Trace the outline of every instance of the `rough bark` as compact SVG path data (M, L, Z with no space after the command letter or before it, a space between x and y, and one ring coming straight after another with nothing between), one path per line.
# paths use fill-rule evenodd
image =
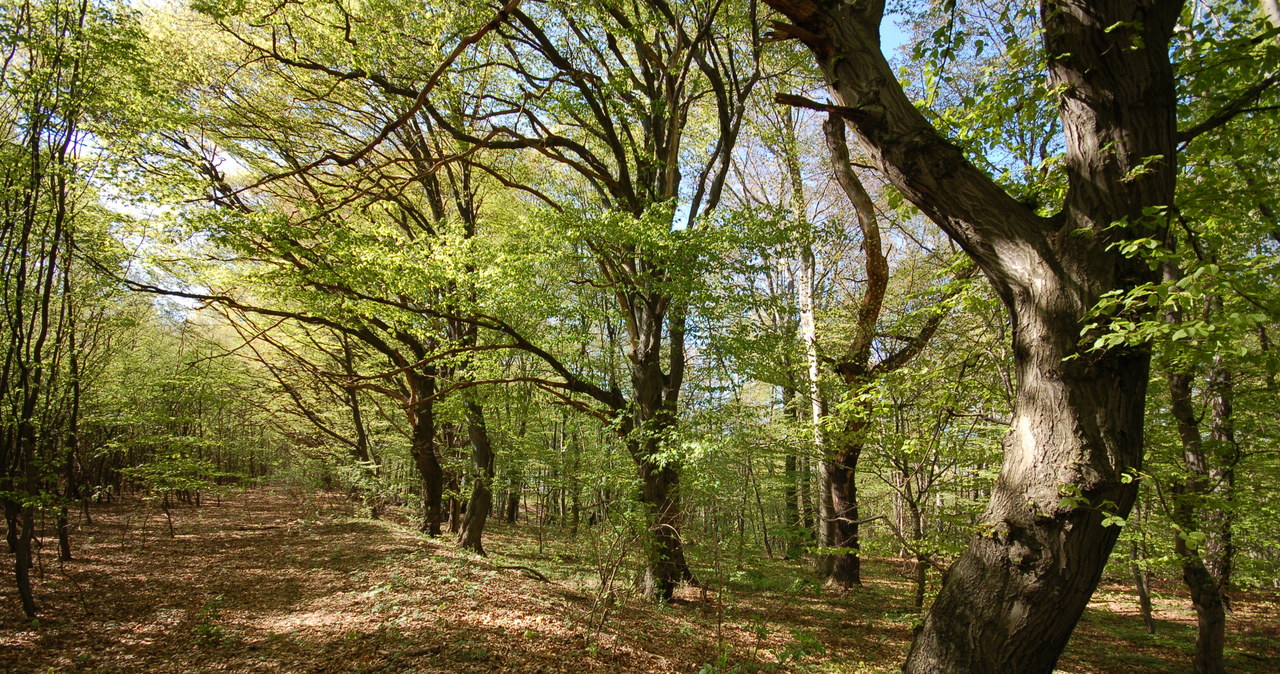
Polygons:
M1004 443L1005 460L977 534L953 566L911 649L905 668L909 672L1051 672L1098 581L1119 530L1101 525L1105 514L1127 515L1137 491L1123 473L1141 467L1143 411L1150 357L1143 347L1083 353L1079 345L1082 320L1104 292L1127 289L1153 278L1144 263L1127 259L1111 247L1116 240L1165 231L1159 212L1173 203L1175 176L1175 100L1169 46L1181 1L1045 0L1041 12L1052 87L1058 92L1065 134L1068 189L1061 213L1045 218L1010 196L939 135L904 93L882 55L878 36L884 2L821 4L804 0L765 0L792 22L776 32L802 40L814 53L835 100L831 107L792 98L786 100L834 111L852 125L871 160L896 188L959 243L989 278L1011 315L1018 386L1013 423ZM1080 494L1087 503L1061 502L1063 489Z
M860 533L858 496L856 480L858 463L864 446L860 436L867 424L864 420L848 421L841 436L828 439L829 466L824 478L824 490L829 492L831 507L830 538L829 547L842 550L830 554L828 578L832 584L847 588L861 585L860 568Z
M679 472L673 467L646 462L640 465L642 485L642 501L647 507L652 538L646 551L646 562L642 577L641 588L644 595L669 601L680 581L695 581L685 558L680 531L680 511Z

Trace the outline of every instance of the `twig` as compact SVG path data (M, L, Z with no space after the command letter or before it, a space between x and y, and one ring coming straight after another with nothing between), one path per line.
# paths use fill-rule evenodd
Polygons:
M528 574L532 577L543 582L549 583L552 581L543 574L535 569L527 566L517 565L493 565L493 568L508 570L517 570L522 571Z

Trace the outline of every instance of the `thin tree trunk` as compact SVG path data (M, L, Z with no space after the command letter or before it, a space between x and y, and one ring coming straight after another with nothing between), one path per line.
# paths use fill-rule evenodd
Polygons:
M758 518L761 535L766 554L771 558L774 554L768 531L767 520L762 498L760 492L759 483L754 472L750 455L748 453L747 458L747 473L748 479L755 497L755 501L757 508Z
M1171 411L1176 421L1182 445L1186 477L1174 486L1174 518L1179 530L1175 535L1175 551L1181 562L1183 579L1188 588L1197 615L1198 633L1193 663L1197 674L1220 674L1225 671L1224 651L1225 643L1225 605L1222 586L1206 565L1201 545L1192 544L1190 536L1202 533L1203 526L1201 508L1213 489L1208 483L1209 471L1192 398L1192 373L1177 372L1167 376L1171 399Z
M436 448L434 410L431 398L435 390L434 379L410 373L409 380L417 402L409 408L410 423L412 430L410 451L422 485L423 512L422 531L433 537L441 535L441 521L444 481L443 471Z
M808 421L811 425L816 455L820 457L818 464L818 490L817 507L813 510L812 520L818 548L834 548L836 536L833 525L836 516L832 496L833 473L835 469L831 461L825 458L825 443L821 425L826 413L825 403L820 386L821 363L818 356L815 311L813 295L815 281L816 263L811 244L805 238L801 243L799 276L797 284L801 336L805 346L807 369L806 375L807 391L810 403ZM818 575L828 578L834 565L832 554L822 552L815 557L815 570Z
M355 457L359 462L367 465L371 463L373 458L370 453L368 435L363 418L357 388L347 388L345 392L348 409L356 435L355 443L352 449ZM339 333L342 352L342 362L345 374L353 379L356 375L353 353L350 342L350 336L344 333ZM378 466L374 465L372 469L373 475L377 476Z
M785 538L785 559L796 559L801 553L801 521L799 488L798 457L796 451L787 449L784 459L783 515ZM795 417L797 410L795 389L785 385L782 389L782 398L784 417L791 419Z
M1235 550L1233 532L1235 517L1235 469L1240 457L1240 449L1236 441L1233 414L1234 391L1230 373L1224 365L1224 360L1220 354L1208 370L1208 389L1210 393L1210 421L1209 438L1212 450L1209 454L1214 460L1209 467L1208 478L1216 503L1204 513L1207 535L1205 549L1206 566L1220 586L1226 605L1230 607L1229 599ZM1221 308L1220 298L1214 298L1217 310Z
M458 540L461 546L481 555L485 555L482 538L485 525L492 506L492 482L494 475L495 457L487 431L483 410L479 404L472 402L467 402L468 436L471 444L475 471L473 475L472 488L472 495L460 528Z
M170 510L170 496L168 491L162 496L161 507L162 511L166 519L167 528L170 538L176 538L176 532Z
M31 508L24 508L17 503L6 498L3 502L8 530L8 538L14 558L14 567L16 586L24 612L28 618L36 618L37 611L30 579L30 570L33 566L32 549L32 541L34 536L33 513Z
M798 482L799 476L798 467L798 458L794 452L788 451L784 459L783 521L786 538L785 559L793 559L798 558L802 551L801 542L801 520Z
M516 524L518 519L519 510L521 501L522 481L518 476L513 479L507 496L506 503L505 521L509 524Z
M811 461L808 457L800 456L798 462L798 469L800 482L797 496L802 519L802 529L807 541L813 540L815 530L814 511L814 496L812 486L813 482L812 475L813 471Z
M1143 620L1148 634L1155 634L1155 624L1152 611L1152 604L1150 596L1150 581L1149 572L1144 568L1145 556L1141 553L1138 540L1131 541L1130 563L1135 583L1135 589L1139 602L1140 614Z

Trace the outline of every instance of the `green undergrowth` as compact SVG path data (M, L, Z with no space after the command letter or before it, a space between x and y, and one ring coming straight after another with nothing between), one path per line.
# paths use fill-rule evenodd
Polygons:
M923 617L913 606L914 590L910 565L900 560L873 557L863 560L863 586L841 591L817 580L810 559L730 555L707 544L690 548L690 559L702 587L683 587L669 605L657 605L636 594L638 549L618 555L619 546L584 528L576 536L560 529L492 522L486 534L487 564L527 567L580 598L579 612L566 618L583 632L583 649L600 649L610 635L625 635L655 644L674 643L699 651L697 672L805 671L810 672L896 672ZM1157 633L1149 636L1136 612L1136 599L1121 585L1104 588L1087 611L1058 667L1063 672L1163 672L1188 670L1195 641L1194 619L1175 582L1157 594ZM1229 626L1227 661L1232 671L1265 672L1280 666L1275 617L1267 618L1266 598L1250 598L1250 612L1242 613ZM932 572L927 605L939 582ZM448 566L436 566L439 573L449 573Z

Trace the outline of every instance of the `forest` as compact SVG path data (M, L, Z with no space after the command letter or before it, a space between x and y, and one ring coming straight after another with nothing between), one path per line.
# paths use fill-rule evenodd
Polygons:
M0 668L6 671L535 672L1263 672L1280 670L1280 214L1280 4L1275 0L488 0L441 2L403 0L0 0L0 492L8 556L0 571Z

